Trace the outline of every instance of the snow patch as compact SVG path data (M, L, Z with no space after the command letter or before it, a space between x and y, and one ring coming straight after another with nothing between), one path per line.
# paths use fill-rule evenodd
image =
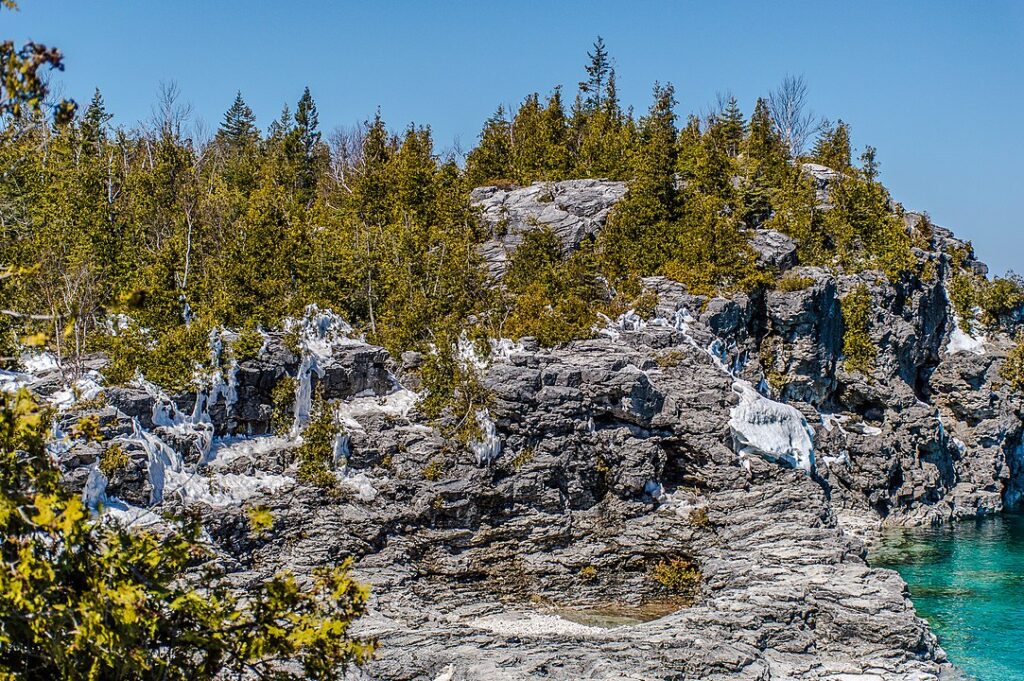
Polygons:
M746 381L735 381L733 389L740 397L740 403L731 410L729 424L733 434L734 447L742 463L749 469L748 457L754 455L800 469L811 475L814 469L813 431L801 413L792 406L770 400L759 393Z
M603 636L607 634L607 630L597 627L585 625L570 621L554 615L547 615L536 613L528 613L518 617L506 615L499 615L480 617L467 622L470 627L486 630L502 636L546 637L553 636L565 636L586 638L596 636Z
M476 456L478 465L482 466L490 463L500 456L502 445L501 439L497 434L496 426L487 409L476 411L476 420L481 432L481 438L470 443L470 447Z
M951 355L963 352L978 355L984 355L986 337L983 335L974 336L962 330L955 316L953 318L953 329L950 334L949 340L946 347L946 353Z

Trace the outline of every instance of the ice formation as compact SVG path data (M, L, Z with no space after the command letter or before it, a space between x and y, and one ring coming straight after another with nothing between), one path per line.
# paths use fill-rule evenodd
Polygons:
M961 329L958 321L954 315L953 320L953 329L950 334L949 340L946 347L947 354L955 354L963 352L979 355L985 354L985 343L986 339L984 335L979 335L975 336L968 333Z
M755 455L812 473L814 468L813 432L801 413L792 406L773 401L765 397L744 381L736 381L732 388L740 397L740 403L731 410L729 425L732 431L735 447L742 461L746 462L748 456Z
M478 465L484 465L488 464L500 456L502 445L501 440L497 433L495 424L487 409L477 411L475 417L481 432L481 438L470 443L471 448L476 456Z

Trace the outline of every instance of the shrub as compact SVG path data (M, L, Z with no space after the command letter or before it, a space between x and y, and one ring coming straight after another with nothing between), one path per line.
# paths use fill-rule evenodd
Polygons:
M581 569L579 575L582 580L589 583L594 582L598 579L598 570L592 565L587 565Z
M288 433L294 421L294 411L295 395L298 384L296 379L285 374L278 381L272 390L271 397L272 404L271 423L271 430L278 435L284 435Z
M239 362L257 358L263 346L264 341L261 333L257 327L246 327L241 330L237 338L232 344L230 349L235 359Z
M425 479L432 482L440 480L443 476L446 468L445 461L439 457L438 458L432 459L424 468L422 472Z
M272 528L274 521L274 517L269 507L263 505L259 505L246 510L250 533L255 536L260 536L268 532Z
M788 292L806 289L813 285L815 281L813 277L808 276L788 275L779 279L776 285L778 290Z
M1011 274L1006 277L997 277L991 281L981 280L977 288L977 302L982 311L982 320L985 325L993 327L998 325L1001 319L1015 310L1024 302L1024 285L1018 276Z
M127 455L118 443L111 443L103 452L98 465L99 469L108 479L118 472L127 468L129 464L129 460Z
M697 508L692 509L689 514L689 521L692 526L701 529L709 529L711 524L707 508L705 505Z
M311 408L310 419L302 434L302 443L296 453L299 464L297 475L297 480L323 488L333 488L338 483L333 471L336 438L341 432L340 425L336 422L334 411L328 402L319 395L314 400Z
M303 586L287 571L256 585L242 598L215 569L217 563L202 541L199 523L169 518L160 532L95 521L78 496L67 491L45 448L51 415L24 390L15 395L0 394L0 559L5 567L0 572L0 675L12 679L165 679L169 681L209 681L222 678L338 679L348 664L362 664L372 656L376 642L352 637L350 625L365 612L369 588L350 579L351 558L335 566L318 568Z
M668 591L681 594L690 594L696 590L701 580L701 574L692 561L686 558L673 558L659 561L654 567L650 574L651 579L659 584Z
M974 279L971 275L965 272L958 272L951 280L947 288L951 304L959 326L965 333L973 333L976 302L976 291Z
M209 359L209 328L197 321L191 324L175 326L159 334L145 331L135 324L119 331L118 335L108 337L105 344L110 353L110 363L105 371L106 378L113 384L123 384L131 380L140 371L149 381L171 392L181 392L195 387L193 376Z
M512 459L512 464L515 469L518 469L530 462L535 458L535 450L532 448L524 448Z
M861 284L841 299L841 307L843 326L843 348L844 362L847 370L869 375L874 366L877 350L869 335L872 299L866 285Z
M1016 338L1016 344L1009 352L999 372L1001 377L1009 384L1012 389L1019 391L1024 391L1024 332L1019 332Z
M654 359L660 368L669 368L678 366L685 357L685 353L680 350L668 350L657 353L654 358Z

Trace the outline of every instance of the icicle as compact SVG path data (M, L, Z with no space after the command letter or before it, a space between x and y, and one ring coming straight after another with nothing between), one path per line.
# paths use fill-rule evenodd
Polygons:
M473 441L470 446L477 458L478 465L487 465L500 455L502 446L501 440L497 433L495 423L491 418L488 410L484 409L477 412L475 416L481 431L481 439Z

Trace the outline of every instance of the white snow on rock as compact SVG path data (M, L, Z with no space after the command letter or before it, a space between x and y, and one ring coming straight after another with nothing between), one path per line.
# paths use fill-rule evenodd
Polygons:
M504 636L544 637L557 636L585 638L607 636L607 629L576 623L558 616L535 613L526 613L519 617L504 615L497 615L480 617L468 622L470 627L486 630Z
M497 433L496 426L488 410L484 409L477 412L475 416L481 431L481 438L470 443L470 447L476 456L478 465L482 466L490 463L500 456L502 445L501 440Z
M401 388L389 394L384 396L368 395L337 402L336 413L339 424L348 432L365 432L357 418L374 414L382 414L397 417L404 417L420 397L417 392Z
M27 373L37 375L60 369L60 365L55 356L48 352L30 354L23 354L20 359L20 363Z
M740 402L731 410L729 424L733 435L734 447L741 460L749 466L746 460L753 455L801 469L809 474L814 472L813 431L801 413L792 406L770 400L759 393L748 383L736 380L732 388L740 397Z
M67 409L79 401L93 399L103 392L101 382L102 378L98 372L91 370L86 375L79 379L72 385L55 392L49 399L50 403L58 409L62 411Z
M953 318L953 329L950 334L949 340L946 347L946 352L951 355L963 352L979 355L985 354L985 343L986 339L984 335L980 335L974 336L962 330L955 316Z
M274 494L295 484L293 477L258 471L252 475L229 473L214 473L209 476L194 472L169 470L165 473L164 499L173 497L188 505L194 503L204 503L213 507L224 507L237 506L248 499L261 493Z

